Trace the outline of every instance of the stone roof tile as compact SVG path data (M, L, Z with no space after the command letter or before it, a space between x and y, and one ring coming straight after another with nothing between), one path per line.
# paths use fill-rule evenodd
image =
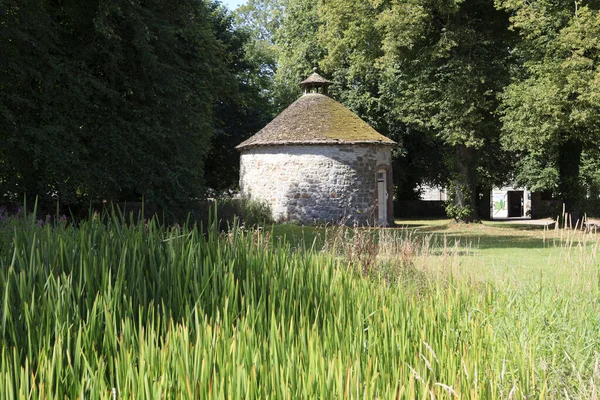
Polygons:
M236 147L239 150L249 147L262 146L304 144L370 144L394 145L395 142L379 133L355 114L340 103L325 95L316 93L309 93L300 97L260 131Z

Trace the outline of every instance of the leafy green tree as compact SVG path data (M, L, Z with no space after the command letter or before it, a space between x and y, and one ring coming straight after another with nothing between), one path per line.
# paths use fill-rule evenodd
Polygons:
M319 64L325 73L329 74L335 84L332 88L333 95L383 134L398 142L399 146L394 150L393 165L393 173L397 199L419 199L418 185L422 183L437 185L444 185L448 179L444 164L446 147L443 142L433 135L428 135L414 126L407 126L396 112L394 105L398 94L388 89L384 47L384 31L378 22L386 8L383 4L378 4L370 0L330 0L320 2L318 11L321 21L318 32L319 43L327 52Z
M19 196L24 192L48 200L55 198L66 204L99 199L118 200L146 197L147 201L160 208L173 209L202 194L204 164L215 128L215 108L224 94L236 90L235 77L231 72L232 54L219 37L218 29L227 28L216 23L214 11L207 2L192 0L173 2L158 0L121 2L116 0L75 2L47 0L1 0L0 83L0 135L3 141L0 157L0 193Z
M273 38L277 53L277 67L274 77L274 89L273 96L276 110L280 111L297 99L300 94L299 82L305 79L324 57L325 51L318 41L317 34L321 21L318 11L318 4L310 0L283 0L279 3L283 5L280 22Z
M53 189L63 191L71 185L62 178L62 171L72 169L77 174L81 172L75 168L80 158L75 131L78 127L68 130L67 121L76 111L71 108L67 96L70 92L72 81L68 79L70 66L56 61L62 50L59 44L60 39L53 16L36 1L4 1L0 2L0 139L0 193L5 201L12 201L24 192L43 193ZM63 109L65 113L53 113L53 109Z
M511 27L519 33L521 39L514 51L521 62L521 68L515 70L513 82L507 87L502 97L501 117L503 124L505 143L507 147L528 153L531 160L539 159L542 153L547 159L532 176L532 182L538 176L545 175L554 169L556 173L554 184L548 182L546 189L553 190L564 201L567 212L581 212L584 193L580 176L582 156L586 149L597 149L600 138L600 15L598 1L573 2L538 0L531 2L522 2L511 0L498 0L496 5L511 12ZM535 164L531 164L531 172L536 171Z
M387 7L381 4L377 5L372 0L326 1L311 2L306 0L253 0L238 10L238 21L253 32L252 51L256 59L269 60L263 64L265 73L272 73L273 85L267 89L276 111L281 111L301 94L297 85L315 66L335 84L330 88L332 96L340 101L385 135L394 139L401 145L394 152L394 177L398 198L416 198L419 194L415 189L419 183L445 184L448 180L445 154L448 149L444 141L415 125L409 126L403 122L394 106L398 95L395 90L391 90L388 80L384 44L385 32L378 20Z
M205 163L205 183L208 188L215 190L217 194L237 187L239 180L239 153L234 147L262 128L273 117L272 104L269 94L272 90L272 79L270 71L271 56L266 53L261 53L263 47L259 45L255 31L247 24L234 25L236 18L240 21L240 14L236 15L228 12L226 8L216 3L211 3L212 18L217 39L224 45L229 55L227 67L232 79L217 95L217 103L214 119L214 135L211 141L211 147ZM250 6L242 6L238 13Z
M500 124L494 113L498 104L497 95L507 83L511 37L508 31L508 16L503 12L496 10L489 1L477 0L435 2L413 0L404 2L374 2L384 8L380 14L378 25L382 30L384 55L380 61L386 78L384 90L394 99L393 110L401 121L408 125L436 136L454 150L447 158L452 175L452 203L447 211L458 220L469 221L477 219L476 200L478 185L488 185L506 174L504 156L500 154L499 141ZM485 155L495 155L490 161Z
M586 210L591 216L600 217L600 150L588 150L583 153L582 158L581 174L583 182L583 187L587 196L586 201Z
M508 79L507 63L512 35L507 32L508 16L494 9L493 4L482 0L473 0L463 3L434 3L417 0L403 3L367 0L333 0L313 2L305 0L253 0L242 12L244 22L253 28L254 35L275 61L265 71L273 71L274 84L271 93L276 110L280 111L299 96L298 84L316 65L333 83L331 94L381 132L401 143L394 156L394 176L402 198L411 198L419 194L413 190L420 182L442 184L454 177L457 216L466 220L475 219L475 198L478 185L490 185L507 179L508 156L500 150L498 118L493 114L498 103L496 96ZM276 10L277 17L270 20L266 17L266 10Z
M245 61L250 64L257 67L257 73L248 76L248 83L256 87L260 87L265 96L271 99L273 90L273 80L275 72L277 69L277 48L274 42L274 36L280 26L283 13L283 4L281 0L249 0L246 4L239 7L235 12L235 26L248 34L249 40L244 44L245 52Z

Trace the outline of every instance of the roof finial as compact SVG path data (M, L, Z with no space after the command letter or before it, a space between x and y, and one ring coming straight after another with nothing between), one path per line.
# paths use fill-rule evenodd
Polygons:
M313 73L305 80L300 83L300 85L303 89L304 94L313 93L320 93L326 95L328 94L328 88L332 83L318 74L316 65L313 69Z

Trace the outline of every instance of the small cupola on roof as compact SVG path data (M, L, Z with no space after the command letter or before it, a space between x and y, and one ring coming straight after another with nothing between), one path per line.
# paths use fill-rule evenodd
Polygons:
M299 84L302 88L304 94L313 93L320 93L328 96L328 88L332 83L318 74L316 71L318 69L314 68L312 74L306 79Z

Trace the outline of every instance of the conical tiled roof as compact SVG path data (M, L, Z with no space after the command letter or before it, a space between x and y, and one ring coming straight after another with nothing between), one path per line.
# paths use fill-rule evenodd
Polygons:
M354 113L338 102L327 96L317 93L309 93L300 97L260 131L236 147L238 149L256 146L289 145L298 144L356 144L365 143L389 145L394 145L395 142L379 133Z

